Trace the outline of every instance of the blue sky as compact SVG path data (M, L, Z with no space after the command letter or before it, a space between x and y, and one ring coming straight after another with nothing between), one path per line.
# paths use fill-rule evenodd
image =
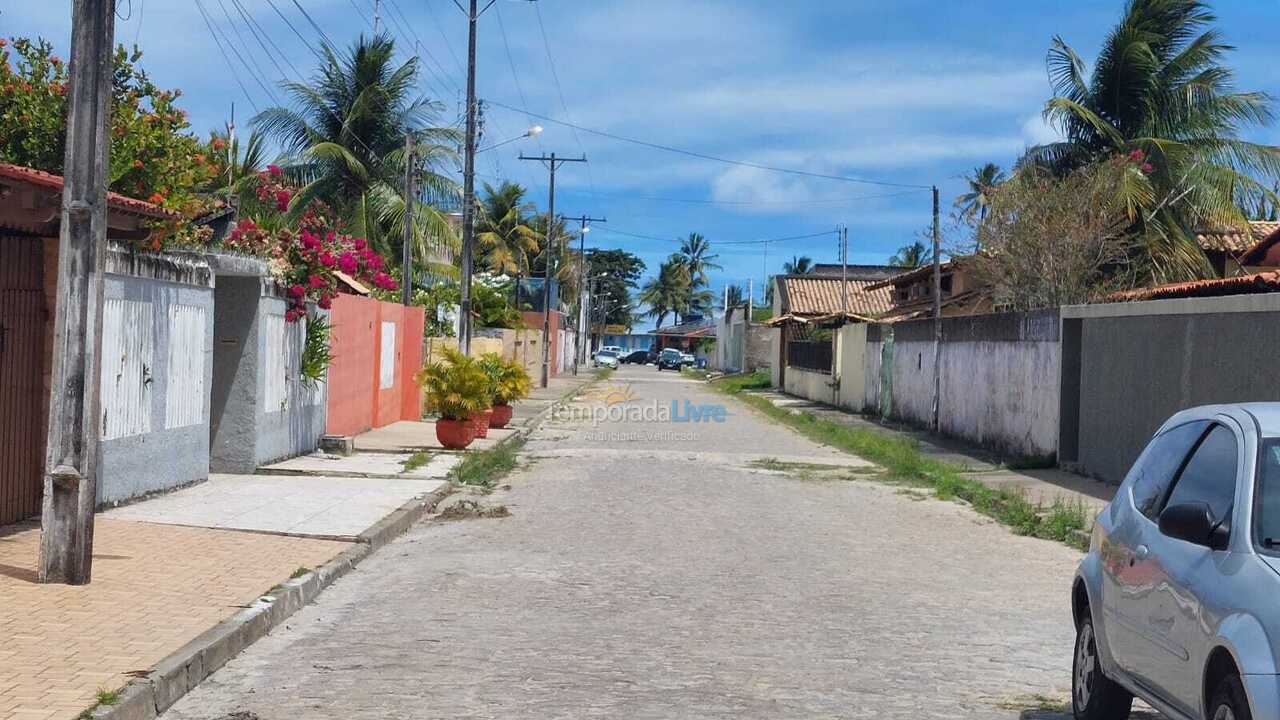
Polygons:
M1009 166L1026 146L1053 137L1038 117L1049 90L1043 62L1050 39L1059 33L1089 60L1123 8L1121 0L857 1L795 0L540 0L500 0L480 22L478 93L482 98L595 129L726 158L910 185L940 185L945 213L963 187L961 175L985 161ZM539 165L515 160L520 152L586 153L590 165L567 165L557 177L557 212L608 217L588 238L591 246L624 248L643 257L652 271L693 230L721 243L811 234L848 225L851 262L880 263L929 224L929 192L780 174L659 151L533 119L547 128L538 139L514 143L480 156L481 181L507 177L529 187L532 199L545 209L547 176ZM251 110L192 1L118 0L117 42L138 42L146 54L142 64L163 87L181 87L196 130L224 125L232 100L242 121ZM466 43L466 19L450 0L383 0L383 14L396 34L420 43L426 63L423 91L446 102L448 123L460 116ZM1274 72L1274 34L1280 23L1280 3L1275 0L1219 0L1218 26L1239 50L1231 57L1240 88L1280 94L1280 75ZM717 249L725 269L712 275L713 290L754 278L758 296L762 278L795 254L836 261L835 233L820 238L765 245L723 245ZM70 1L0 0L0 35L44 35L64 50L69 40ZM310 72L312 58L271 2L306 36L312 33L292 0L238 0L299 69ZM369 28L374 0L297 0L334 41L344 45ZM232 0L202 0L215 22L238 44L222 10L229 10L268 86L280 78L240 21ZM486 143L513 138L532 123L523 112L488 107ZM251 74L237 65L237 73L259 108L272 104ZM1251 139L1280 144L1280 129L1252 132ZM670 240L640 239L616 231Z

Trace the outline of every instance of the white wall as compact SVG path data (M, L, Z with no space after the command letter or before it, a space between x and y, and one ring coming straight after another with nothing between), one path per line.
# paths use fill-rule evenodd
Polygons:
M865 374L867 325L863 323L847 324L838 329L835 364L838 372L839 386L836 404L843 408L855 411L862 411L865 394Z
M785 374L785 386L784 391L788 394L826 404L835 405L838 398L832 375L794 367L788 367Z

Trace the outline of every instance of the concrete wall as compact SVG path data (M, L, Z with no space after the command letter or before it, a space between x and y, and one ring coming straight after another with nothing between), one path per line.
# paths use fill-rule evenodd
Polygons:
M831 405L835 405L838 400L838 395L832 375L794 367L788 367L785 372L784 391L788 394Z
M939 419L941 432L1014 456L1051 456L1057 452L1058 438L1060 353L1057 312L1051 311L981 315L944 318ZM869 330L864 371L863 403L865 411L918 425L931 424L934 389L934 321L920 320L873 328Z
M211 394L210 465L211 472L252 473L262 464L313 451L325 429L326 383L312 389L303 384L298 372L305 335L304 323L288 323L283 319L287 306L262 264L249 261L235 275L220 268L214 295L213 377Z
M1244 401L1280 401L1280 385L1272 382L1267 371L1271 360L1280 355L1280 295L1252 295L1231 297L1173 300L1062 308L1063 349L1061 447L1061 461L1091 475L1118 483L1159 425L1176 411L1198 405Z
M364 297L344 295L334 301L330 319L333 328L331 346L333 356L326 407L326 432L337 435L352 435L401 420L421 419L421 396L412 377L422 365L424 314L422 308L409 308Z
M836 356L834 359L839 385L834 405L850 410L861 411L865 395L865 369L867 345L867 325L863 323L847 324L837 330Z
M214 303L212 275L204 261L192 257L136 255L114 247L108 254L104 290L105 301L103 334L101 451L96 502L109 504L206 479L209 473L209 429Z

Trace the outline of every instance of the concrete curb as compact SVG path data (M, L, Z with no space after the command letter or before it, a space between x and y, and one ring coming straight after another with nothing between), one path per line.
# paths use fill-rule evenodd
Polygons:
M220 622L162 660L144 676L131 682L121 691L115 705L95 707L90 717L100 720L152 720L237 655L312 601L332 583L347 573L372 553L400 535L429 514L453 489L449 482L429 494L410 501L360 534L353 545L320 567L297 578L289 579L261 596L251 605Z

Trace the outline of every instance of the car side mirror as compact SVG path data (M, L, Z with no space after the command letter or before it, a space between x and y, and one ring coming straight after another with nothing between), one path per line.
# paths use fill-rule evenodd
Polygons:
M1207 503L1193 502L1166 507L1159 517L1159 529L1165 535L1216 550L1226 549L1229 537L1229 521L1216 521Z

